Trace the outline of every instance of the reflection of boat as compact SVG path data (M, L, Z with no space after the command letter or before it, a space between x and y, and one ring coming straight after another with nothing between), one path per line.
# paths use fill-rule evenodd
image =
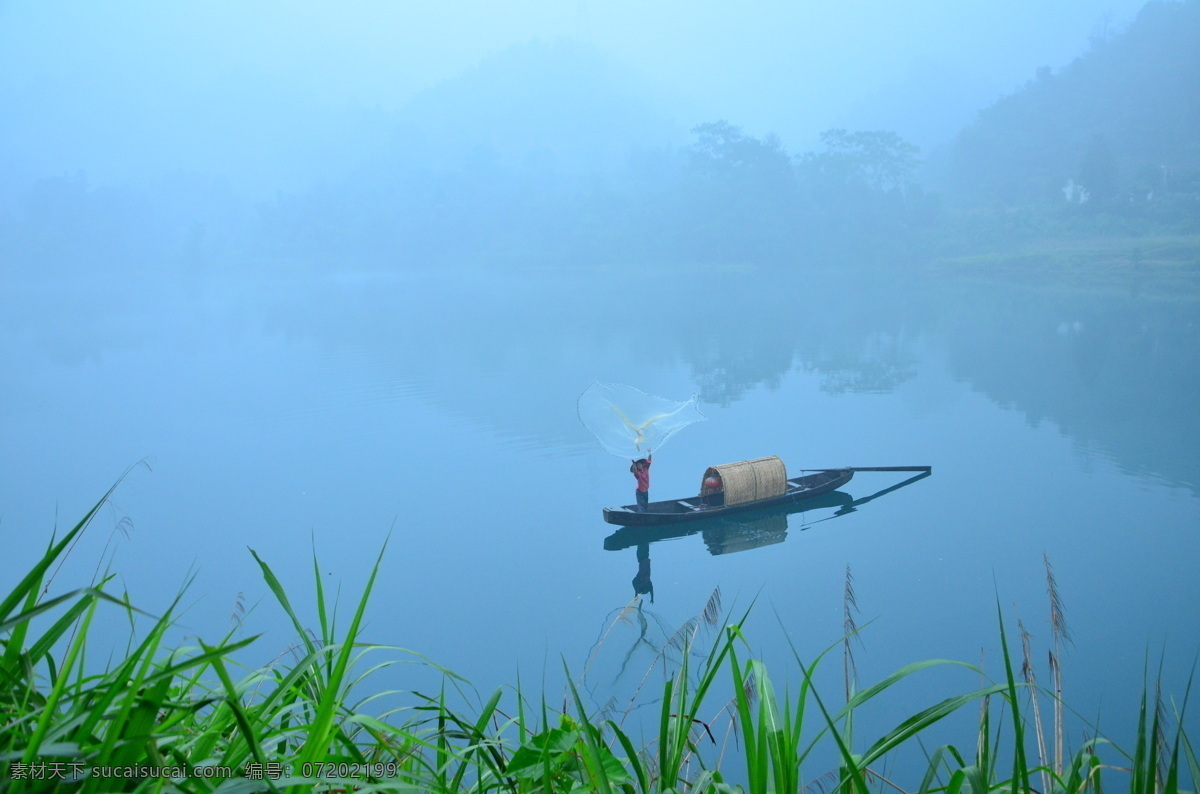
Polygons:
M817 520L822 521L855 512L859 507L877 498L930 476L930 471L922 470L920 474L857 500L844 491L834 491L808 499L718 518L703 524L672 524L660 526L636 527L630 526L622 527L604 539L604 548L611 551L700 534L712 555L727 554L782 542L786 537L788 526L788 516L812 511L834 509L833 514Z
M786 514L773 510L770 514L755 518L746 517L723 519L706 525L701 535L710 553L714 556L738 552L780 543L787 539L788 519Z

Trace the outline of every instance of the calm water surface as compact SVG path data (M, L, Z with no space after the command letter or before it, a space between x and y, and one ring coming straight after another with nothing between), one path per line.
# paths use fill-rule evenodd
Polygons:
M1067 702L1110 727L1132 721L1146 660L1165 654L1167 687L1180 695L1200 643L1200 410L1200 303L1125 291L1092 293L992 285L931 286L858 275L797 280L752 273L599 276L540 272L508 278L478 274L146 282L10 284L0 314L0 585L11 588L57 527L71 526L129 465L142 460L52 584L61 593L108 567L138 605L162 609L192 572L180 636L265 633L245 662L269 663L294 639L246 547L268 560L312 623L312 557L348 611L386 540L382 572L369 612L365 640L413 649L465 675L482 691L517 681L555 693L569 664L597 705L632 693L668 635L702 610L718 588L724 614L737 616L754 601L751 641L783 678L790 644L808 659L842 636L843 577L850 566L865 629L857 655L861 681L869 683L907 662L936 657L978 662L999 676L996 602L1034 635L1035 658L1043 660L1049 639L1044 553L1054 566L1075 640L1064 660ZM934 476L853 506L907 475L860 474L832 501L790 515L774 514L648 545L655 596L629 622L612 622L633 597L638 548L600 520L601 507L633 501L628 463L605 454L576 419L575 399L594 380L624 383L677 400L699 391L708 421L684 430L656 455L651 498L692 495L707 465L776 453L792 468L928 464ZM978 678L966 672L923 678L872 712L879 728ZM380 686L428 687L429 670L385 672Z

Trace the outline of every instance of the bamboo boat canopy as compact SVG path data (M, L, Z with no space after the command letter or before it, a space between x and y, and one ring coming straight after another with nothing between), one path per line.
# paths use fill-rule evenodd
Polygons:
M784 462L776 455L761 458L708 467L702 481L701 496L723 491L725 506L739 504L782 495L787 489L787 477Z

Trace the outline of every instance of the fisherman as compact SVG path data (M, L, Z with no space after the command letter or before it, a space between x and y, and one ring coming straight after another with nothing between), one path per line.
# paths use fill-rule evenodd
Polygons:
M649 480L649 471L652 461L652 450L648 449L646 458L632 460L630 470L634 475L637 483L635 493L637 505L637 512L646 512L648 502Z

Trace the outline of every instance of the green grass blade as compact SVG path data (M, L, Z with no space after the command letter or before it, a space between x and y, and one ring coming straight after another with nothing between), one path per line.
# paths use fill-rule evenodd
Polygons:
M914 739L925 729L967 705L976 702L982 697L1007 691L1005 685L997 684L990 687L951 697L944 700L906 719L874 743L864 755L862 761L863 765L870 765L890 751Z
M300 760L301 764L318 760L323 754L328 746L333 724L341 693L341 688L371 592L379 570L387 545L386 539L372 568L372 569L342 646L337 655L332 674L325 684L324 690Z
M212 655L212 665L226 691L225 703L230 710L241 731L242 739L256 762L266 763L266 756L260 745L258 737L264 727L261 723L257 724L249 718L241 702L241 695L228 673L221 654L217 654L215 649L201 643L201 646L205 652ZM227 755L225 761L231 765L239 767L238 759Z
M753 720L745 676L739 663L735 648L731 649L729 667L733 685L735 705L742 738L743 754L746 764L748 785L750 794L758 794L764 782L758 775L758 743L756 739L756 729Z
M605 755L609 751L599 742L595 730L589 730L590 726L584 705L564 660L563 665L568 688L580 718L580 733L586 749L583 758L588 775L591 790L607 794L613 790L609 778Z
M45 573L54 562L79 534L84 531L100 508L109 498L121 480L118 480L69 532L57 543L52 545L43 556L8 595L0 603L0 621L5 621L16 606L23 601L28 601L31 594L36 598Z
M946 753L946 747L943 746L936 749L933 754L928 760L928 765L916 794L926 794L931 791L932 784L937 778L939 774L939 768L945 764L944 757Z
M93 602L84 616L81 630L69 646L60 673L41 710L42 718L37 721L37 725L22 757L24 764L32 763L39 753L42 744L54 723L54 717L59 701L63 698L71 672L82 652L88 627L95 614L97 602ZM18 794L24 790L24 780L15 780L13 784L12 792Z
M999 599L997 598L997 612L1006 680L1007 699L1012 710L1014 741L1013 775L1012 780L1014 788L1022 794L1031 794L1028 765L1025 750L1024 726L1020 714L1017 690Z
M313 554L313 570L315 586L315 593L320 631L319 636L323 646L334 644L334 639L331 634L331 630L328 619L326 602L319 564L314 547ZM332 675L332 657L328 656L326 660L326 678Z
M638 783L638 790L645 794L649 794L650 790L649 777L637 751L629 738L614 721L608 719L607 723L613 731L615 736L627 755L627 763L632 770Z
M260 558L253 548L249 548L250 552L259 565L268 586L292 622L299 636L305 644L307 651L311 654L316 650L312 641L292 606L282 585L267 563Z

